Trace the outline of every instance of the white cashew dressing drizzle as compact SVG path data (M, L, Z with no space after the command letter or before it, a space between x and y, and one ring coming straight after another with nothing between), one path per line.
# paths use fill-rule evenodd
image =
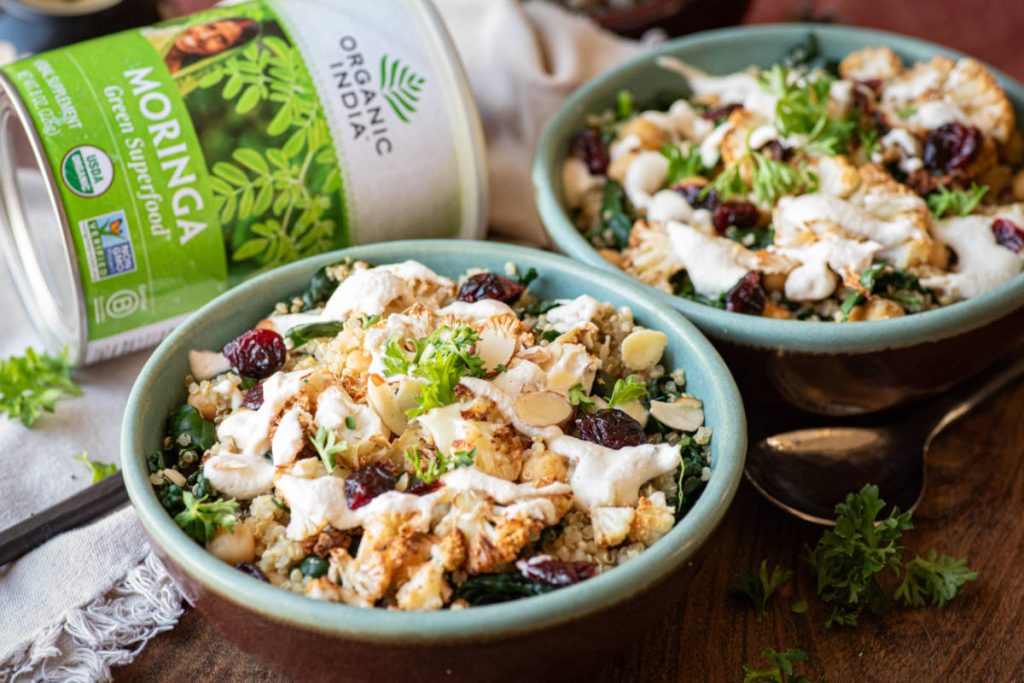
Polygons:
M386 439L390 432L372 405L357 404L339 385L331 384L316 395L312 416L292 401L304 392L314 370L279 372L263 381L263 405L255 410L240 407L222 420L216 430L220 449L203 463L203 471L213 487L225 496L245 500L274 491L291 510L286 535L293 540L308 538L329 525L338 530L351 529L378 515L410 514L427 525L436 506L451 502L460 491L475 491L518 513L554 524L560 516L552 498L571 495L580 509L637 504L640 488L655 477L674 471L680 464L678 447L667 444L650 444L613 450L565 435L558 426L537 427L522 420L516 412L515 400L527 391L567 391L570 385L590 383L597 366L578 343L555 343L538 356L540 349L527 349L540 362L514 357L507 368L491 379L464 377L459 382L475 396L490 399L504 418L521 433L545 443L549 450L571 462L570 483L515 483L483 472L472 465L451 470L440 477L441 488L422 496L391 490L352 510L346 498L344 479L336 474L325 474L316 461L295 459L307 445L310 427L325 426L353 443L379 436ZM408 277L445 286L454 284L413 261L357 272L341 284L322 311L285 317L284 329L297 320L307 322L385 310L404 298L414 299ZM469 439L480 432L479 424L461 417L468 406L465 402L436 408L414 419L442 452L452 450L454 441ZM547 313L547 320L562 334L592 322L602 304L592 297L586 295L562 302ZM366 338L377 361L387 339L397 335L422 336L429 332L423 321L395 312L378 328L367 329ZM514 311L502 302L486 300L474 303L453 302L437 313L476 323ZM196 364L218 366L220 354L196 355Z

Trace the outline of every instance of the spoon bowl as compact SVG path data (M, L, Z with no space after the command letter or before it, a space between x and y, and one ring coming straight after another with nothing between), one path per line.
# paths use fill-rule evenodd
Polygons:
M748 455L745 476L757 490L775 505L803 520L822 525L834 525L834 507L849 494L870 483L879 486L881 498L904 511L916 509L925 491L925 464L929 448L935 437L947 427L1001 389L1024 374L1024 357L1016 353L964 385L960 391L933 401L878 426L822 426L789 431L769 436L754 443Z

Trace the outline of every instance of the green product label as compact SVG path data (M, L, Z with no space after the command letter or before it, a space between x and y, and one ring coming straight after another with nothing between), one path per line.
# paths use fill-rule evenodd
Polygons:
M250 274L299 258L346 245L349 240L339 164L323 108L304 60L272 10L260 1L213 10L149 28L109 36L20 61L3 69L26 103L48 155L76 247L89 319L89 340L103 339L183 315ZM415 108L419 77L396 69L388 73L389 105L406 114Z

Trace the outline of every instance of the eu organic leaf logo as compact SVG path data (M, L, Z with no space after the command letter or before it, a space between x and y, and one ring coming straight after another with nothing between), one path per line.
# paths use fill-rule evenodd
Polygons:
M398 59L389 60L388 56L384 55L381 59L381 73L380 77L381 93L399 119L408 124L410 115L416 112L421 90L425 80L407 66L403 66Z

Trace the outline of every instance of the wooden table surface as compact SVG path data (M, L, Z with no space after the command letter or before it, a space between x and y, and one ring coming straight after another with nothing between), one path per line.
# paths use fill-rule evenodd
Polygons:
M695 575L685 599L623 656L609 663L597 679L601 683L637 683L740 680L743 662L760 663L759 654L765 647L805 649L812 681L823 674L830 683L909 681L1024 681L1024 385L1009 388L942 434L934 445L928 461L928 493L914 516L915 528L904 537L909 554L936 547L940 552L967 557L980 576L944 609L891 610L880 617L865 617L859 627L825 632L822 626L826 613L815 601L813 578L800 558L803 546L818 539L822 529L793 519L766 503L745 481L729 513L695 568ZM115 672L119 681L229 681L266 682L285 680L237 649L193 611L188 610L177 628L154 639L132 664ZM781 599L773 599L762 623L730 587L742 570L755 569L763 557L797 571ZM790 604L805 597L812 608L804 615L791 613Z

